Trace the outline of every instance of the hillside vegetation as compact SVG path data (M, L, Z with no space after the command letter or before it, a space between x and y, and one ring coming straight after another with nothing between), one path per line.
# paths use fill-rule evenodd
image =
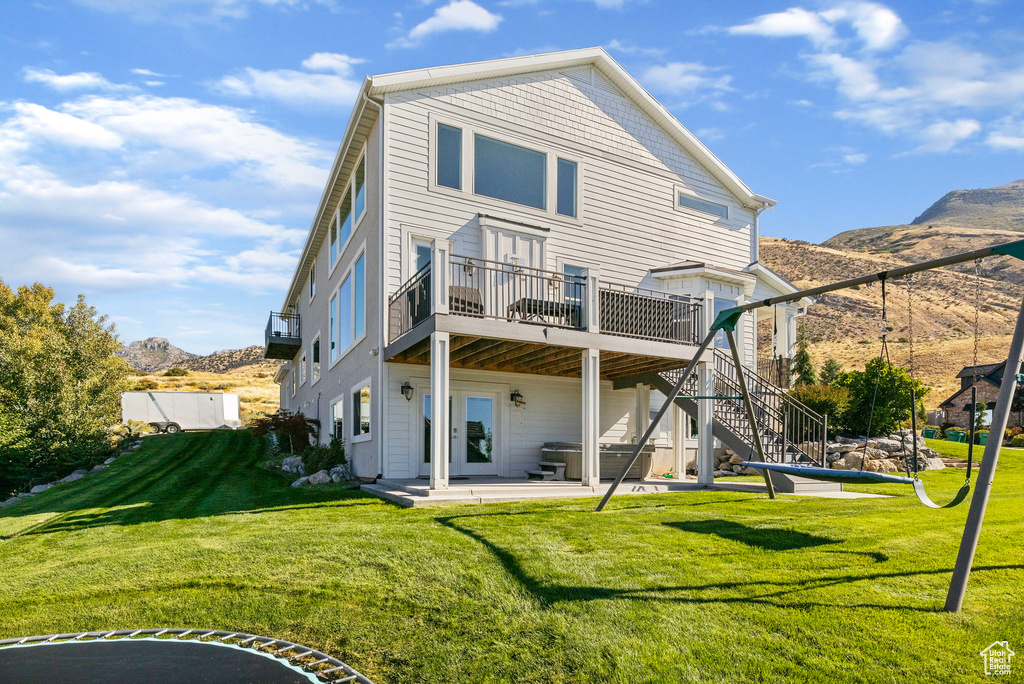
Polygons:
M844 500L714 491L620 497L603 514L594 514L595 499L403 509L334 484L317 489L291 488L286 475L263 467L264 447L250 432L217 431L145 438L143 449L118 459L108 470L0 510L0 638L81 630L182 626L263 634L308 645L339 657L377 682L546 682L974 682L983 679L980 651L997 639L1024 644L1024 604L1018 598L1024 575L1024 549L1011 541L1024 535L1019 493L1024 486L1024 458L1013 451L1002 456L963 614L944 614L942 607L967 507L933 512L897 486L874 488L892 498ZM922 473L933 496L944 501L959 487L964 473L952 470Z

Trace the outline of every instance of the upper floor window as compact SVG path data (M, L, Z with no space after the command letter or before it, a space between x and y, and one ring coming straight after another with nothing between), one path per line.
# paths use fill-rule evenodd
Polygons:
M543 210L547 208L546 195L546 154L534 150L478 134L474 135L474 193L521 204Z
M319 336L313 342L311 350L311 384L317 382L320 377L320 341Z
M577 217L577 163L566 159L558 158L557 163L557 213L572 217Z
M331 225L330 234L330 251L332 268L338 261L345 249L352 235L354 228L365 213L365 156L360 161L339 202L338 210Z
M365 334L365 252L358 257L350 270L346 273L336 294L331 298L330 309L331 344L331 361L333 362L339 358L356 342Z
M307 355L303 354L300 359L299 364L299 385L305 384L306 380L306 356Z
M314 263L310 268L309 275L309 298L312 300L316 293L316 268Z
M452 126L439 123L437 129L437 158L436 181L438 185L460 190L462 186L461 180L462 170L461 166L462 152L462 129Z
M695 209L727 219L728 217L728 206L709 201L683 192L678 192L678 202L679 206Z

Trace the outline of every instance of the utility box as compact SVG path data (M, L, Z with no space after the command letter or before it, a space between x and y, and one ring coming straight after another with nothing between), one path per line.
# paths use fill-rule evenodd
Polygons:
M239 395L227 393L134 391L122 393L122 422L137 421L147 423L158 432L176 433L185 430L236 429L241 427Z

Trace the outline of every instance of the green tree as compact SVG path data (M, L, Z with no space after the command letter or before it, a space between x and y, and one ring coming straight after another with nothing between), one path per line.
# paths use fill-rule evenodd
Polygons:
M880 356L869 361L864 371L852 371L846 374L842 384L850 390L850 403L844 419L846 429L856 434L873 436L891 433L912 417L911 390L915 392L918 413L923 411L923 399L929 390L918 381L911 378L904 368L896 366L890 367Z
M838 383L842 380L844 373L842 365L833 358L828 358L821 369L820 376L820 383L824 385L833 385Z
M38 283L13 290L0 279L0 415L0 428L8 435L17 434L18 449L0 449L0 488L9 488L11 473L54 474L83 464L110 446L106 436L110 427L119 421L121 391L128 385L128 366L124 360L113 355L119 346L113 326L80 296L76 304L70 307L54 302L54 290Z
M809 345L804 328L801 327L798 334L797 347L797 352L793 359L792 374L795 378L794 383L797 386L818 384L818 377L809 352Z
M843 421L850 403L850 392L848 388L834 385L820 384L816 385L801 385L791 390L789 394L795 399L820 415L828 415L829 434L833 435L843 430ZM791 424L795 424L797 420L791 420Z

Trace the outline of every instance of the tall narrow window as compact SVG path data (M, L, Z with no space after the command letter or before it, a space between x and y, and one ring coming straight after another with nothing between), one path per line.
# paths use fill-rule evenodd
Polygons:
M365 332L365 280L364 255L360 255L356 263L353 271L354 287L354 320L353 339L357 339Z
M299 366L299 385L305 384L306 380L306 355L304 354L300 357Z
M331 406L332 426L332 436L336 439L343 440L345 436L343 423L344 419L343 402L339 400Z
M477 134L475 134L474 193L546 210L546 154L534 150Z
M358 220L362 215L365 208L365 156L360 162L357 168L355 176L354 187L355 196L354 203L355 208L354 213L355 219Z
M353 436L368 435L371 427L370 422L370 387L368 383L367 385L353 391L352 399L353 407Z
M342 198L336 220L337 226L336 225L337 238L332 241L332 264L336 263L341 254L352 233L352 214L351 187L347 188ZM332 238L335 236L332 232Z
M430 241L415 239L412 244L412 256L411 271L410 275L418 272L424 267L428 265L431 261L432 248Z
M338 296L334 295L330 301L330 360L333 362L338 356L340 350L338 336L338 323L337 304Z
M313 343L311 353L311 379L313 383L317 382L320 377L320 340L318 337Z
M460 190L462 186L461 179L462 161L462 129L439 123L437 129L437 157L436 180L438 185Z
M309 298L311 299L315 296L316 292L316 268L314 263L310 268L309 275Z
M557 163L557 213L573 217L577 217L577 163L569 160L558 158Z
M338 325L339 353L347 349L353 339L352 290L352 276L346 277L339 290L338 297Z

